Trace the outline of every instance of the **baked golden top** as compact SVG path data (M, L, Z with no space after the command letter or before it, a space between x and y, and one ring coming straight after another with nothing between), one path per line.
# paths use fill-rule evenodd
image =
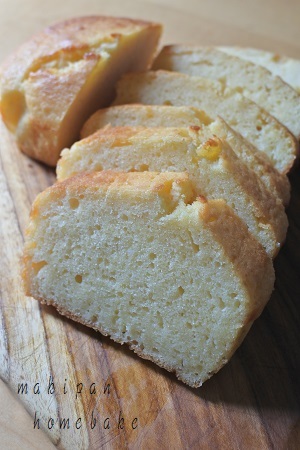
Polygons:
M115 83L122 74L129 71L146 70L152 61L161 32L161 26L155 23L108 17L97 16L76 18L55 25L34 36L7 59L3 66L1 88L1 114L6 125L15 134L18 146L28 155L50 165L56 165L61 149L72 144L78 137L83 123L96 109L108 105L113 99Z

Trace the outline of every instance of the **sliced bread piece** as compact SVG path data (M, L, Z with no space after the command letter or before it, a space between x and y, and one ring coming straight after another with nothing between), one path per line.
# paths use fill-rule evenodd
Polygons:
M211 132L202 130L198 127L182 128L152 128L114 127L101 130L73 145L70 150L64 150L57 166L57 172L58 180L62 180L79 172L108 169L126 171L158 171L167 172L171 171L180 172L187 171L195 186L197 193L211 199L223 198L239 217L243 219L249 228L271 257L276 255L285 238L287 227L287 220L282 203L277 201L274 197L264 186L254 172L249 169L235 154L227 143L213 136Z
M219 117L214 121L203 111L193 107L183 106L128 104L101 109L92 115L85 124L81 132L81 139L86 137L103 127L108 125L115 126L137 126L158 127L162 126L169 127L178 127L194 125L202 127L207 125L212 133L228 142L233 150L262 180L268 189L275 195L282 199L284 206L288 204L290 196L290 184L287 176L279 173L261 152L260 152L239 134L229 127L225 121Z
M48 28L34 37L16 51L3 65L0 100L1 112L5 124L15 134L18 146L28 155L50 165L55 165L63 148L72 144L79 136L80 129L89 116L98 108L106 106L112 101L115 83L122 74L129 71L146 70L152 61L161 32L161 26L150 22L113 17L93 16L71 19Z
M75 177L54 185L38 196L33 206L25 243L23 275L27 294L43 302L56 307L60 313L95 329L121 343L126 343L141 357L153 361L169 371L174 371L179 379L193 387L198 387L225 364L242 341L254 320L258 317L269 298L273 288L274 274L271 261L262 248L228 206L220 200L208 202L195 197L192 184L186 174L120 173L101 172Z
M161 126L170 127L175 127L195 125L199 126L210 124L213 120L202 110L187 106L179 106L177 107L162 105L127 104L129 105L121 105L100 109L91 116L84 125L81 131L81 138L85 138L106 125L119 126L136 126L157 127Z
M236 56L264 67L274 74L280 77L291 86L300 94L300 60L285 56L272 52L260 49L245 47L231 46L233 47L221 46L218 49L232 55Z
M117 96L113 104L141 103L148 104L162 104L180 106L194 106L205 111L211 118L219 115L234 129L255 146L259 150L265 153L280 173L287 173L293 165L297 152L297 142L284 126L255 103L243 96L238 92L217 81L199 77L193 77L180 73L165 71L148 71L148 72L124 75L117 84Z
M239 92L259 105L272 115L292 132L297 139L300 140L300 96L292 87L288 85L280 78L274 75L268 70L249 61L244 60L236 56L230 55L213 47L203 47L183 45L171 45L163 48L154 63L153 68L173 71L185 73L189 75L205 77L218 81L235 89Z
M272 194L274 196L286 206L288 205L290 198L290 190L291 188L289 180L286 174L280 173L271 163L269 159L264 157L265 155L257 150L249 141L245 139L225 122L220 116L216 120L209 125L209 129L219 137L227 141L238 157L249 166L251 170L255 172L264 185Z

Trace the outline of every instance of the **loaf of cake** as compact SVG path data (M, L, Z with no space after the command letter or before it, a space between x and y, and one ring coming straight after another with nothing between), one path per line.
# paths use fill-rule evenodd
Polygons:
M279 121L288 128L291 133L299 140L300 136L300 95L280 78L274 75L266 69L249 61L247 61L236 56L225 53L213 47L205 47L182 45L171 45L163 48L154 63L153 68L173 71L185 73L189 75L205 77L210 79L217 80L225 85L236 89L246 97L254 101L272 115Z
M218 49L227 53L233 55L262 66L266 68L275 75L281 77L284 81L290 85L300 94L300 60L293 58L277 54L277 53L255 48L232 46L220 46Z
M39 195L33 205L26 235L23 276L27 294L49 305L54 305L60 313L95 329L121 343L126 343L142 357L151 360L170 371L174 371L179 379L194 387L199 386L226 363L266 304L272 291L274 280L272 263L261 246L227 205L221 200L209 201L196 196L193 184L186 173L117 173L104 171L76 176L54 185Z
M183 106L129 104L127 105L121 105L100 109L91 116L85 124L81 132L81 139L86 137L107 125L118 126L174 127L195 126L201 127L206 126L214 135L227 141L236 155L254 171L269 190L277 197L282 200L284 205L288 204L290 197L290 184L287 176L278 172L273 166L267 158L239 134L232 129L222 118L218 117L214 120L203 111L193 107Z
M210 116L214 118L219 115L234 129L250 142L259 150L265 153L280 173L287 173L292 166L297 155L298 147L296 140L283 125L252 101L246 98L236 89L227 87L218 81L199 77L194 77L179 73L166 71L149 71L144 73L128 74L123 76L117 85L117 96L113 104L141 103L146 104L162 104L178 106L190 105L202 109Z
M71 19L54 25L35 36L9 57L2 67L0 102L2 118L9 129L15 134L17 143L21 150L32 157L50 165L55 165L63 148L72 144L79 136L80 129L89 116L99 108L106 106L112 101L116 81L124 72L146 70L152 62L161 32L161 26L157 24L136 20L113 17L93 16Z
M19 148L29 156L51 166L57 165L57 182L38 196L33 204L26 233L23 260L23 278L26 294L45 304L54 306L61 314L101 332L121 344L125 343L140 356L176 374L179 379L193 387L200 386L226 363L240 344L271 296L274 284L274 271L272 263L285 239L288 224L284 207L289 203L290 187L287 175L298 153L300 96L290 87L263 68L245 60L242 55L231 56L228 49L205 49L182 46L165 47L153 65L162 28L160 24L117 17L91 16L71 19L54 25L33 37L5 61L1 68L0 93L0 110L5 125L14 134Z
M81 172L105 170L120 170L125 172L136 171L187 172L194 184L197 194L205 196L209 199L224 199L240 218L245 221L249 229L266 250L269 256L274 257L285 239L287 227L287 220L283 205L265 188L258 176L239 159L227 143L214 136L210 131L200 127L181 128L109 127L95 133L83 140L77 142L69 149L64 150L57 166L57 176L59 181Z

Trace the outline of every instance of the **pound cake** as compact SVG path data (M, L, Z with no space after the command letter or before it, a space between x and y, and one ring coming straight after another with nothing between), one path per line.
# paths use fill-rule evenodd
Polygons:
M216 199L223 198L234 211L247 225L249 229L262 245L272 258L276 255L285 238L287 227L287 220L283 205L264 187L258 176L241 161L226 142L214 137L212 133L198 127L180 128L113 127L103 129L84 139L75 143L70 149L64 150L57 166L57 176L59 181L81 172L105 170L120 170L126 172L135 171L188 172L198 194L204 195L209 199Z
M237 90L246 97L254 101L272 115L285 126L289 129L298 140L300 139L300 124L299 120L300 112L300 95L280 78L274 75L266 69L251 62L221 51L213 47L205 47L182 45L171 45L163 48L154 63L153 68L182 72L189 75L205 77L219 81Z
M170 371L174 371L179 379L193 387L198 387L225 364L242 341L254 320L258 317L272 293L274 273L271 261L257 241L223 201L208 201L195 195L193 185L186 174L174 173L128 173L100 172L76 176L54 185L38 196L33 205L26 235L23 275L27 294L43 302L56 307L60 313L95 329L119 343L126 343L141 357L151 360Z
M0 101L1 113L5 124L15 135L18 146L26 154L49 165L55 165L63 148L72 144L78 137L82 125L94 111L109 104L112 100L116 81L124 72L146 70L151 64L161 32L161 26L150 22L114 17L92 16L71 19L54 25L46 29L23 45L3 64L2 71Z
M233 55L262 66L266 68L275 75L278 76L291 86L300 94L300 60L289 57L265 50L254 48L231 46L233 47L221 46L218 49L227 53Z
M232 129L222 118L218 117L214 120L207 115L204 111L193 107L183 106L129 104L127 105L121 105L100 109L91 116L84 125L81 134L81 139L86 137L107 125L116 126L132 126L161 127L176 127L191 126L208 127L210 131L218 137L227 141L236 155L242 159L260 178L265 185L274 195L282 200L284 205L288 204L290 197L290 184L287 176L278 172L273 166L267 158L239 134Z
M140 73L133 73L124 75L117 84L117 96L113 104L141 103L146 104L162 104L178 106L193 106L204 110L211 118L219 115L235 130L254 145L258 150L264 152L279 172L287 173L293 165L297 152L297 142L284 126L254 102L246 98L235 89L230 88L215 80L198 77L194 77L179 73L159 70Z
M109 124L113 126L139 126L156 127L160 126L165 127L181 127L194 125L198 126L210 124L213 120L204 111L193 107L185 106L180 106L176 107L164 105L127 104L125 105L119 105L101 109L95 112L87 121L84 125L81 131L81 138L85 138L101 128Z

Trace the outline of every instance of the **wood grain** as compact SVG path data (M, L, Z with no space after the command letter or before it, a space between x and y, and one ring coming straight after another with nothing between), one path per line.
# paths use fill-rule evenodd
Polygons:
M1 415L0 419L1 439L1 449L17 450L21 448L24 450L39 450L43 447L43 450L54 450L55 446L50 441L45 433L41 430L35 430L34 440L28 432L32 425L32 418L28 413L24 413L23 408L20 408L19 400L14 396L6 385L0 379L1 389L1 401L4 406L5 404L5 413Z
M33 299L24 297L20 277L20 264L24 235L31 203L38 193L54 182L54 171L22 155L4 126L0 122L0 259L0 375L13 394L0 386L0 399L7 409L0 422L0 434L6 437L0 444L1 448L46 448L40 430L34 427L34 414L54 445L62 449L199 449L298 449L300 445L300 337L299 332L300 300L300 189L299 168L291 175L292 197L288 213L290 225L286 243L276 260L276 286L270 302L229 364L200 389L189 389L171 375L150 363L141 360L129 351L94 332L59 316L52 308L41 306ZM61 3L56 0L43 6L35 0L24 2L13 0L9 7L0 0L0 10L6 12L0 19L1 36L11 36L0 44L1 59L25 38L45 25L63 17L85 13L110 13L165 21L166 27L165 42L238 43L258 46L300 57L299 26L296 19L300 3L290 5L289 14L280 2L254 0L248 10L241 2L229 1L225 12L219 0L198 3L194 0L185 2L166 0L159 6L153 1L131 1L106 3L91 0L84 4L79 1ZM28 394L17 393L20 382L28 383ZM59 429L59 421L69 418L70 428ZM30 415L23 413L15 398L25 406ZM266 21L270 6L274 9L272 20ZM55 421L52 429L48 430L49 418ZM51 394L52 380L56 391ZM28 17L26 21L17 18Z

